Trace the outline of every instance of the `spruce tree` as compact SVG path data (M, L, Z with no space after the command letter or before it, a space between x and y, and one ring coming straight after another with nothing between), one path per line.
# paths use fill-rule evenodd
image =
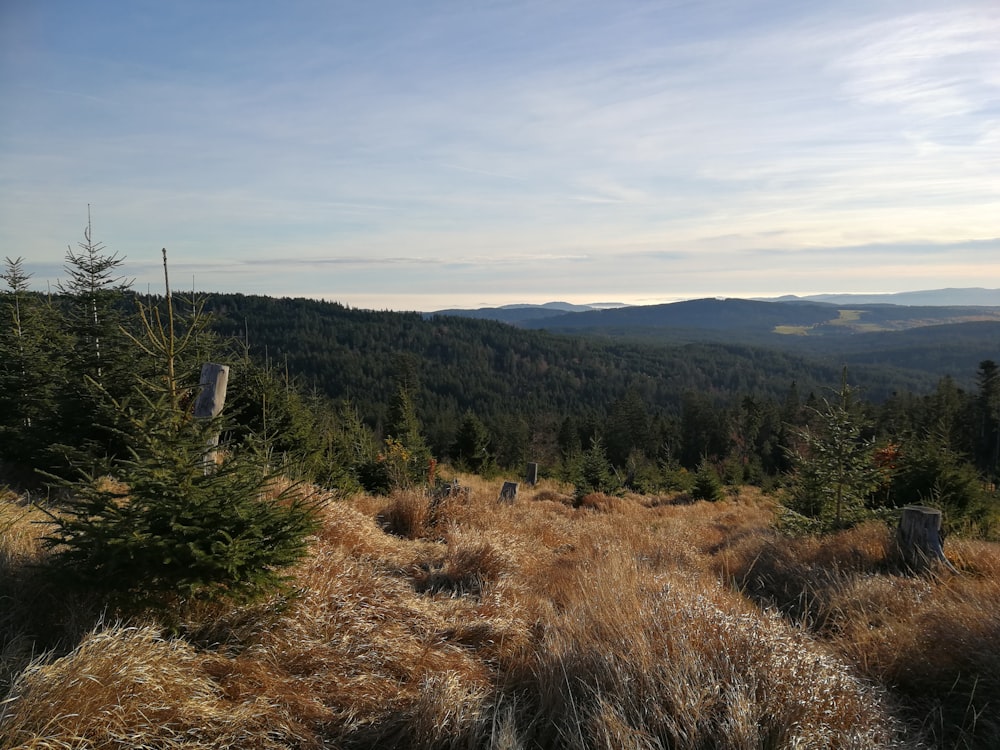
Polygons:
M854 399L854 389L849 386L845 368L840 389L835 400L821 399L822 406L813 409L815 426L804 429L799 433L804 449L796 454L797 474L794 495L795 509L804 514L819 519L823 527L829 529L841 528L859 520L864 516L866 501L879 483L879 472L874 460L874 441L866 435L866 425L860 414Z
M466 412L459 427L451 453L453 459L460 468L476 473L481 473L489 467L492 461L489 448L490 444L490 436L488 431L481 421L471 412Z
M226 419L193 419L189 408L198 386L198 379L185 379L178 365L197 340L202 321L195 316L183 331L175 330L174 310L168 284L165 311L151 304L141 310L142 335L132 337L137 349L156 363L157 377L144 379L130 402L110 401L119 418L128 453L112 462L110 479L82 470L80 479L68 484L69 497L51 519L54 528L45 541L53 551L53 566L62 579L102 591L121 609L164 608L191 598L251 598L266 592L282 581L281 569L298 560L306 551L306 535L316 527L315 502L270 471L266 449L258 452L223 442L215 464L206 465L206 449L211 436L224 431Z
M432 455L424 437L413 398L416 389L415 368L406 365L398 376L396 389L389 411L382 461L389 476L389 489L413 486L426 481Z
M131 393L135 385L139 359L135 350L130 346L122 327L126 320L121 304L131 284L120 272L124 259L115 253L108 253L103 243L95 241L88 206L88 220L83 241L78 243L78 251L68 248L64 270L68 278L56 285L64 301L66 329L71 338L67 362L67 376L59 397L62 432L57 451L65 457L60 473L66 474L69 464L88 462L93 466L101 465L106 457L125 454L125 446L113 427L114 413L108 410L110 399L123 400Z
M4 271L0 276L6 283L7 289L0 291L0 460L23 476L32 469L45 468L48 448L58 435L58 416L57 395L65 381L67 338L58 312L48 299L29 290L30 275L23 270L23 258L6 258Z
M591 493L598 492L608 494L615 494L621 491L621 484L608 459L604 444L600 437L595 436L591 442L590 448L582 454L577 469L578 473L575 479L575 496L578 500Z
M88 206L88 220L83 241L78 243L78 253L68 247L65 268L68 279L58 284L58 289L70 302L67 324L76 339L74 347L75 365L79 375L88 377L103 387L113 371L122 368L117 356L124 347L124 340L120 331L122 316L116 306L132 283L118 273L125 260L116 253L108 254L104 244L93 239L93 230Z
M281 569L297 561L306 551L306 535L316 528L312 503L269 472L262 456L221 448L222 461L210 473L205 470L204 447L217 426L192 420L178 420L163 398L143 401L143 411L129 414L134 429L129 458L114 462L111 479L85 474L70 486L71 496L52 519L55 529L46 539L54 554L54 565L61 578L106 593L112 602L123 609L163 608L190 598L254 598L282 582Z
M699 465L694 478L691 493L692 499L713 502L722 499L723 495L722 485L717 472L708 460L703 458Z

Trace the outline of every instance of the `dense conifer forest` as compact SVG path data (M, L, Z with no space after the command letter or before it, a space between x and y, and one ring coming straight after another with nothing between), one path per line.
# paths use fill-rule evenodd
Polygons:
M322 301L213 293L173 299L178 329L198 317L195 339L177 364L189 384L208 359L233 364L231 439L267 436L272 450L294 461L309 478L343 489L386 489L388 480L376 464L387 439L398 439L404 429L420 438L418 454L488 472L520 472L527 461L539 462L544 476L576 478L589 451L597 450L624 487L649 490L678 485L684 475L709 464L722 481L772 487L788 483L805 430L811 429L843 386L852 389L851 409L866 440L898 451L905 476L927 475L927 468L908 465L933 459L955 471L954 487L916 479L871 496L870 503L914 502L935 495L964 508L982 507L997 470L999 380L994 359L982 359L972 371L952 372L949 361L918 356L940 332L896 331L895 347L883 343L878 364L865 364L866 334L851 336L856 346L766 347L720 340L671 344L529 330L490 320L354 309ZM128 403L149 368L134 340L140 329L140 308L163 311L164 298L137 296L121 279L121 261L87 239L67 262L68 281L53 298L30 292L19 262L8 261L2 330L4 414L0 441L8 471L25 476L37 469L65 475L75 460L105 461L123 450L110 403ZM976 335L960 324L949 343L978 355L993 337L991 328ZM885 351L895 351L897 366L886 364ZM414 464L414 478L425 471Z

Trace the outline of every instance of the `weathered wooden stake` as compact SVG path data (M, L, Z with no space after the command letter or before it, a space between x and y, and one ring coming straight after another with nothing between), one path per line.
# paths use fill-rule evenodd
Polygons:
M200 419L213 419L221 413L225 402L228 381L229 367L224 365L212 363L207 363L202 366L200 381L200 392L195 402L193 416ZM208 444L204 458L205 473L209 475L213 471L216 464L216 450L219 440L219 433L215 432L209 437Z
M518 483L514 482L505 481L498 498L498 502L503 502L509 504L513 504L516 500L518 489Z
M942 522L942 514L940 510L924 506L904 506L897 531L897 542L904 559L911 568L918 570L926 568L934 561L941 562L952 571L957 572L944 555L941 530Z
M529 462L527 465L525 482L530 486L537 484L538 476L538 463L534 462Z

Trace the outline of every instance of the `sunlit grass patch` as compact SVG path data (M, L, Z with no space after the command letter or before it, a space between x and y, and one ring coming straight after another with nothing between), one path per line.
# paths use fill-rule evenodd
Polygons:
M499 482L461 478L469 492L431 507L429 495L412 491L379 498L362 495L325 504L308 556L292 570L291 592L248 606L218 603L187 606L169 633L149 622L99 626L57 653L21 660L0 727L1 747L117 746L252 747L441 748L618 747L733 748L952 746L988 747L1000 735L989 709L999 697L996 682L1000 561L995 544L949 540L948 551L962 575L913 577L895 563L891 529L875 523L825 537L786 537L775 529L775 500L749 488L718 502L658 503L637 495L597 496L580 504L559 486L523 488L515 504L498 503ZM9 644L18 636L16 623L7 622ZM100 682L89 693L87 674Z

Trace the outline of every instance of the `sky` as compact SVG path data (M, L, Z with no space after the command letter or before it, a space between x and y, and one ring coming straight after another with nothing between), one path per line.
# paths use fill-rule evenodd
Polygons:
M697 297L901 291L953 287L1000 287L1000 4L995 0L620 0L300 0L126 1L0 0L0 257L22 258L38 289L57 283L91 216L94 239L124 259L122 271L141 290L162 291L161 248L167 248L172 287L328 299L364 309L424 310L552 301L653 304Z

